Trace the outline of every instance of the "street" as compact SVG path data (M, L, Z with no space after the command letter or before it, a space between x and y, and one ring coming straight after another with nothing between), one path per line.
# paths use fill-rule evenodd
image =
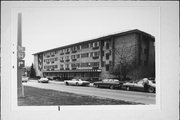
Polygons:
M116 89L114 90L102 88L98 88L92 87L92 85L88 87L80 86L67 86L63 83L65 82L59 82L51 81L48 83L38 83L38 82L34 80L31 80L26 83L23 83L24 86L28 86L40 88L45 89L47 89L59 91L73 93L78 94L91 96L95 96L101 98L108 98L112 99L128 101L133 102L144 104L155 104L155 94L153 93L149 93L133 91L117 90Z

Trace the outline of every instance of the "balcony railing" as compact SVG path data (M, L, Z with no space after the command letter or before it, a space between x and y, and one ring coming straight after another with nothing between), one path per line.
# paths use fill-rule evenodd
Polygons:
M68 59L64 61L68 62L71 60Z
M72 61L76 61L78 59L72 59Z
M72 70L76 70L76 68L72 68Z
M69 54L71 52L68 51L66 52L65 53L65 54Z
M64 60L60 60L60 62L64 62Z
M99 59L99 56L93 56L95 57L91 57L94 59Z
M71 70L69 68L65 68L65 70Z
M92 67L92 69L99 69L99 67Z
M64 53L60 53L60 55L64 55Z
M74 50L73 49L72 53L76 53L78 51Z
M91 48L94 50L99 49L99 46L97 46L95 47Z
M64 70L64 68L60 68L60 70Z

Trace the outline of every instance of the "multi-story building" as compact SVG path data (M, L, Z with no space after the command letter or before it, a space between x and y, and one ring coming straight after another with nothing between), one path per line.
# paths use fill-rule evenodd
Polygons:
M133 65L128 72L127 76L131 78L154 77L155 75L155 49L154 45L155 39L152 35L136 29L134 30L127 31L98 38L73 44L52 49L40 52L34 54L34 65L37 76L55 76L59 77L63 79L70 79L76 77L83 77L88 78L91 80L113 77L112 71L118 66L123 67L129 64Z

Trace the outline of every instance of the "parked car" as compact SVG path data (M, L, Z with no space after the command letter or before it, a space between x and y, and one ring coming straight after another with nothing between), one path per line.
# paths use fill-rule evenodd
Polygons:
M41 83L48 83L49 82L48 78L43 77L39 79L38 82Z
M104 79L101 81L94 82L94 86L98 88L99 87L107 87L111 89L117 88L121 88L121 87L123 84L123 82L118 80L119 79Z
M155 92L156 84L155 86L155 81L149 80L148 79L147 83L143 82L145 81L142 79L140 80L127 82L123 84L123 87L127 90L137 90L144 91L152 93ZM147 86L147 90L145 87L145 83L146 85Z
M30 77L24 76L22 76L22 82L28 82L29 78Z
M71 80L66 80L63 82L67 85L71 85L82 86L87 86L91 83L88 81L87 81L80 79L73 79Z

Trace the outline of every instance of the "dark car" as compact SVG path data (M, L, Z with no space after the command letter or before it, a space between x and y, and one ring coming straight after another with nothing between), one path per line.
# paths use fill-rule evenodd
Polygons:
M117 88L121 88L121 87L123 84L123 82L122 82L117 79L104 79L101 81L94 82L94 86L98 88L99 87L106 87L112 89Z
M148 92L152 93L155 92L156 88L155 90L156 87L155 80L150 80L146 79L148 80L147 87L147 91L145 88L145 84L143 78L142 80L132 81L131 81L124 83L122 87L129 91L130 90L136 90Z

